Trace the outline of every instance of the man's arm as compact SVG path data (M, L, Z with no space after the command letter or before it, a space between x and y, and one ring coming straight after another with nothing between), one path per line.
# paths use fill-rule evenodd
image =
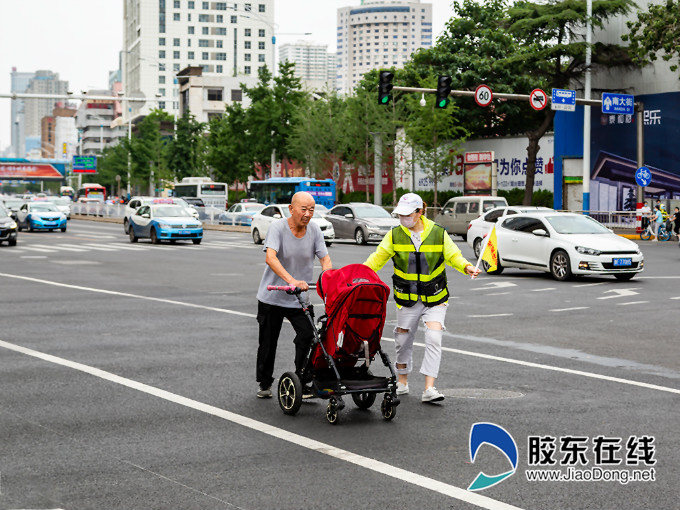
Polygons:
M329 269L332 269L332 265L331 260L329 255L326 255L320 259L320 262L322 271L325 271Z
M271 268L273 272L287 283L296 287L304 291L308 290L309 287L307 282L294 279L282 265L277 256L277 251L271 248L267 248L265 263ZM330 256L323 257L328 259L330 264Z

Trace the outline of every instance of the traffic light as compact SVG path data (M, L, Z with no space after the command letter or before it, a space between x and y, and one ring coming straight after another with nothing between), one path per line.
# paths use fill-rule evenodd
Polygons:
M388 71L380 71L379 80L379 104L383 105L387 105L391 101L392 97L390 93L393 87L392 81L394 77L393 73Z
M450 76L439 76L438 78L435 107L440 108L444 108L448 105L450 92L451 92L451 82L452 80Z

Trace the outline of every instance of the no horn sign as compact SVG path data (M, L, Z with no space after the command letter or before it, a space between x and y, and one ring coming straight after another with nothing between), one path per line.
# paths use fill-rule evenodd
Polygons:
M530 95L530 104L533 109L538 111L544 109L547 104L547 94L541 89L536 88L532 91Z

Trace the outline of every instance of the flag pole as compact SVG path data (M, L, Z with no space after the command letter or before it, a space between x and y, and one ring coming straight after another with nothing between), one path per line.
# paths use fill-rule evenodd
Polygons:
M485 250L487 246L492 232L495 226L493 223L489 231L485 237L485 241L483 245L480 250L479 256L475 267L475 272L478 270ZM475 277L470 277L473 278Z

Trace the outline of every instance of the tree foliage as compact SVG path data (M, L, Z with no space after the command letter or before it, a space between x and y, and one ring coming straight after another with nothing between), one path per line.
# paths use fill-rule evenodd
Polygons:
M175 180L180 181L185 177L205 175L205 143L203 135L206 127L204 123L198 122L188 109L177 121L174 136L169 142L167 146L167 166L172 175Z

